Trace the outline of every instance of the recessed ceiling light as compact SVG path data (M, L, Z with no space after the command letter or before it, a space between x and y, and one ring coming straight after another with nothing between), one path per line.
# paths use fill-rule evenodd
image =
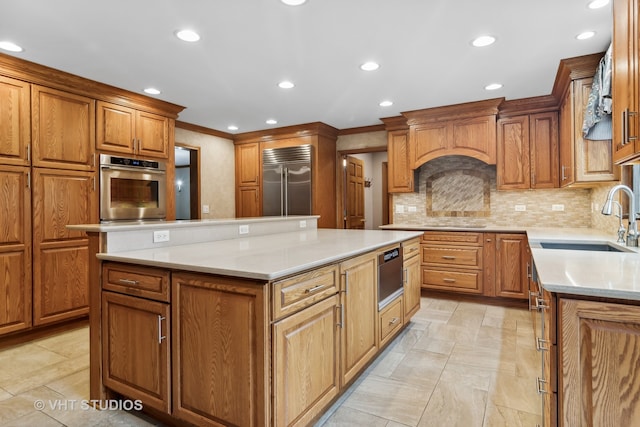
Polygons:
M609 4L609 0L594 0L589 3L588 6L591 9L596 9L601 8Z
M372 71L376 70L381 66L377 63L372 61L368 61L370 62L363 63L360 67L362 70L367 71Z
M393 105L393 102L391 101L386 100L379 103L379 105L383 107L387 107Z
M272 125L277 124L277 120L273 119L268 119L267 121L266 119L266 124Z
M231 131L235 131L239 129L237 126L233 125L230 125L226 128Z
M596 33L593 31L586 31L582 33L581 33L576 36L576 39L581 40L585 40L593 37Z
M476 47L483 47L488 46L492 44L496 41L496 38L492 36L488 35L484 35L478 37L472 41L472 45Z
M298 6L303 4L307 1L305 0L281 0L282 2L283 3L290 6Z
M295 86L292 82L288 81L283 81L278 84L278 85L280 88L287 89L293 88Z
M150 88L143 89L145 93L153 95L157 95L161 93L161 91L155 88L150 87Z
M499 89L503 87L503 85L499 83L493 83L486 86L485 85L485 90L495 90Z
M178 30L180 31L176 31L175 35L180 39L187 42L195 42L199 40L200 40L200 36L195 31L189 30Z
M16 44L12 42L8 41L0 41L0 49L1 49L13 52L22 52L24 49Z

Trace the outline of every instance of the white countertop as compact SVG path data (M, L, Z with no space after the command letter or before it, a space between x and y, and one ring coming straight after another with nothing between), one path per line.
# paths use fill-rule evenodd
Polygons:
M272 280L345 259L419 236L421 232L404 231L319 229L231 239L166 247L98 254L98 258L105 260L128 262L137 264L262 280Z

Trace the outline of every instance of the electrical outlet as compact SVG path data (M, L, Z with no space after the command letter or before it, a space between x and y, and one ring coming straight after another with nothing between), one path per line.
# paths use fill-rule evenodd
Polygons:
M404 213L405 211L405 206L403 205L396 204L395 207L395 212L398 213Z
M159 230L153 232L153 242L155 243L166 242L170 241L170 231L168 230Z
M239 228L239 234L249 234L249 226L248 224L246 225L240 225Z
M209 212L209 205L202 205L202 213L204 213L208 214Z
M306 225L306 220L300 220L299 223L299 228L306 228L307 224Z
M518 204L519 205L515 205L515 211L522 212L526 211L526 205Z
M417 207L415 206L408 206L408 212L417 212Z
M554 211L564 211L564 204L552 204L551 210Z

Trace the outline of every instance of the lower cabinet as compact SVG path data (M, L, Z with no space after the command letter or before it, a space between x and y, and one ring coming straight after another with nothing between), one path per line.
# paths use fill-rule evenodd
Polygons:
M106 362L103 367L103 381L105 386L134 400L141 400L145 406L168 413L170 409L169 391L170 387L170 323L169 304L111 292L102 292L102 344L103 358Z
M526 234L504 234L498 233L495 238L496 242L495 261L495 270L494 295L499 297L503 297L523 299L527 298L528 285L531 272L530 256L527 238Z
M615 303L577 300L560 298L558 307L559 333L559 366L562 370L559 379L559 426L634 426L640 424L640 405L637 400L640 390L640 307Z
M379 312L379 337L380 347L385 345L394 337L396 332L400 330L404 323L403 308L403 298L401 295Z
M410 319L420 308L421 288L420 248L420 238L403 243L403 285L404 289L403 294L404 318Z
M307 425L338 395L340 388L339 361L340 327L340 308L338 294L333 296L300 311L275 323L273 327L273 375L272 379L273 407L273 426Z

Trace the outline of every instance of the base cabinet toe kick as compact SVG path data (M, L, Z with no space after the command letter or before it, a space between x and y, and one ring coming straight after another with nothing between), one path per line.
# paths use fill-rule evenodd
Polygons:
M140 401L145 412L168 423L204 426L308 426L318 419L407 324L420 305L419 237L394 245L404 252L403 267L398 272L403 291L379 311L378 306L378 257L391 247L382 248L331 264L273 281L233 278L208 274L173 270L112 261L99 261L99 283L92 301L100 300L99 309L91 315L91 400L126 399Z

